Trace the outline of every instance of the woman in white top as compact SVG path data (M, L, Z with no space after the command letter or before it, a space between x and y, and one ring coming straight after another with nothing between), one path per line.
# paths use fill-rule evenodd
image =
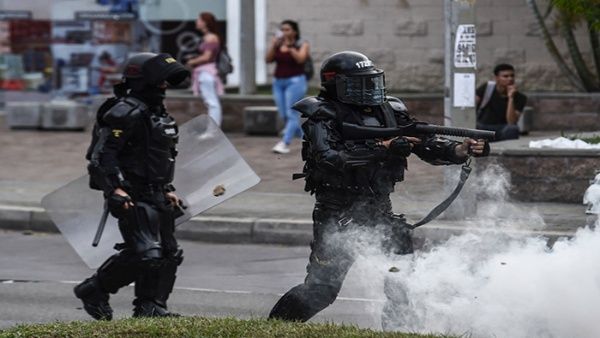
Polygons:
M223 94L224 90L224 86L218 74L216 63L217 57L222 48L222 40L218 32L216 20L213 14L206 12L201 12L196 22L196 28L203 33L202 43L198 46L200 54L196 57L190 59L185 63L188 67L193 68L192 85L192 89L195 95L200 95L208 109L209 116L220 126L222 122L222 114L219 96Z

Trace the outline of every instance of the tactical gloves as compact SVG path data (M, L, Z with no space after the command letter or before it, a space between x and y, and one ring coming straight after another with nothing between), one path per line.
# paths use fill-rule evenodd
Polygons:
M397 156L408 157L411 153L412 147L410 142L404 138L399 138L393 139L389 146L388 151L390 154Z
M122 218L126 216L127 210L125 207L125 203L131 201L131 199L128 195L127 197L112 193L107 202L108 209L112 216L116 218Z

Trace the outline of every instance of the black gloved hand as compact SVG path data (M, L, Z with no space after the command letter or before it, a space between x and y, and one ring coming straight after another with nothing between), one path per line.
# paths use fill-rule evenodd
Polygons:
M388 149L388 152L393 155L397 156L408 157L411 153L412 148L411 143L407 140L401 137L392 140Z
M126 216L128 210L124 206L126 202L131 202L131 198L128 196L125 197L117 194L113 194L108 198L107 205L108 209L112 216L116 218L122 218Z
M185 215L185 210L189 207L181 200L179 200L178 204L174 205L173 208L173 216L175 219Z

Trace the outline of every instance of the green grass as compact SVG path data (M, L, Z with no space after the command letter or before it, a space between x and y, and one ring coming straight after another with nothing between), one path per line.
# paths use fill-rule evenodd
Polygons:
M576 134L575 135L567 136L565 134L562 130L561 132L561 136L568 138L570 140L574 140L579 139L587 143L592 144L599 144L600 142L600 135L594 135L590 137L583 137Z
M590 144L596 144L600 143L600 136L592 136L594 137L584 138L580 138L584 141Z
M360 329L354 326L343 326L332 324L294 323L261 319L243 320L232 318L180 317L182 318L148 319L127 319L108 322L97 321L75 322L59 322L48 324L21 325L5 330L0 331L0 337L112 337L239 337L312 337L316 338L327 337L341 338L346 337L395 337L402 338L451 337L449 336L423 335L398 333L387 333L364 329Z

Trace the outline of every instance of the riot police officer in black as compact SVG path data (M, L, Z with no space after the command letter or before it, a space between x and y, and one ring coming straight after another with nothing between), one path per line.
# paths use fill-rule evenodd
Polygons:
M344 139L341 127L343 122L370 127L393 127L405 125L415 121L407 112L405 105L398 98L386 96L384 74L364 54L347 51L335 54L324 60L320 71L321 81L321 93L315 97L309 97L297 102L293 107L307 119L303 125L304 137L302 156L305 163L302 175L306 181L305 190L315 195L316 201L313 213L314 238L305 281L289 291L279 300L271 311L269 318L299 321L306 321L332 303L336 299L346 274L355 260L352 250L339 241L331 239L357 226L361 228L383 229L382 246L389 254L408 254L413 252L412 240L404 217L393 213L389 195L394 189L395 184L403 180L403 173L407 166L407 158L412 152L423 160L435 165L461 164L467 160L470 154L481 157L489 152L489 146L486 142L467 139L462 143L434 136L419 138L407 136L384 140L378 139L351 141Z
M173 179L178 131L175 121L166 111L163 102L167 86L180 84L190 73L169 54L140 53L128 59L123 72L123 82L115 86L115 97L108 99L99 109L91 143L86 156L89 162L90 188L103 190L107 208L117 220L124 242L114 246L119 251L105 261L93 276L85 280L74 288L75 295L82 300L85 311L97 320L112 320L112 310L108 302L110 293L115 293L122 287L135 281L134 317L171 316L166 303L175 282L177 268L183 260L183 254L174 236L174 221L180 202L171 183Z

